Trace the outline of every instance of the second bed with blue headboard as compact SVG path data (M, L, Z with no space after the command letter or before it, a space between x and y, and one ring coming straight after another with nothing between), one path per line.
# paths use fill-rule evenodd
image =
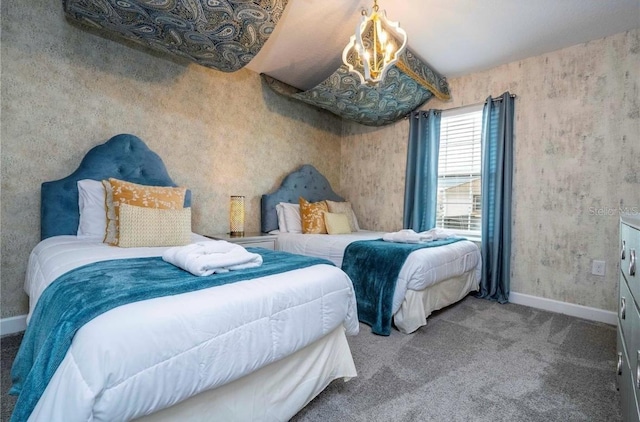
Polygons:
M479 249L473 242L464 240L442 246L420 249L409 254L399 271L392 300L393 323L402 333L410 333L427 324L427 318L434 311L459 301L469 293L478 289L481 273L481 257ZM263 195L261 199L262 220L261 225L263 232L277 233L277 249L284 251L331 260L337 266L342 267L347 247L355 241L381 239L386 232L361 230L354 215L356 229L349 233L337 234L303 234L300 229L301 223L291 224L291 219L301 217L292 213L287 214L284 229L280 225L277 208L278 204L291 204L287 208L296 207L301 197L310 202L332 201L345 203L339 208L348 213L353 213L351 205L335 192L324 175L311 165L306 164L284 176L280 186L272 192ZM295 230L289 230L290 226L295 226Z

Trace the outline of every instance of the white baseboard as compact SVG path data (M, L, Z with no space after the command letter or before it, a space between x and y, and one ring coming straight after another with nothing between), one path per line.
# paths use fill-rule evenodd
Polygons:
M26 315L21 315L12 317L0 319L0 336L21 332L26 329Z
M522 305L581 318L613 325L617 325L617 313L600 309L540 297L533 296L521 293L511 292L509 296L509 302Z

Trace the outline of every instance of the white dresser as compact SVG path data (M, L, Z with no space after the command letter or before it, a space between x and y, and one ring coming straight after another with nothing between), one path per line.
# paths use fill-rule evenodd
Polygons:
M640 253L640 216L633 216L629 217L622 217L620 223L620 247L619 301L617 346L618 361L617 368L617 379L621 398L623 421L640 421L640 412L638 404L640 399L640 274L637 270L638 265L637 260Z

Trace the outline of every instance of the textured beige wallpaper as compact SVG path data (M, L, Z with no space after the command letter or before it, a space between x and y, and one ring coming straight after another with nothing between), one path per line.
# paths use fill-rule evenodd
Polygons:
M76 169L85 153L92 147L119 133L133 133L140 137L163 158L172 177L177 183L191 188L193 193L193 227L198 233L228 232L229 194L245 195L247 199L247 231L259 231L259 195L276 188L283 176L304 163L314 164L337 189L339 184L341 120L330 114L278 96L262 85L258 74L245 70L228 74L191 64L176 63L79 30L65 21L60 0L2 1L1 121L2 179L1 202L1 316L5 317L27 313L27 298L22 289L28 254L39 240L40 183L64 177Z
M620 207L640 213L640 31L636 30L498 67L487 71L449 80L453 99L447 103L432 101L424 107L444 109L483 102L489 95L497 96L508 90L518 96L516 103L513 249L511 291L613 311L616 310L618 271L618 220ZM381 230L395 230L401 227L408 120L380 129L371 129L355 124L345 124L342 146L342 193L354 203L354 208L364 227ZM592 259L606 260L606 277L590 275Z
M250 70L227 74L194 65L173 62L81 31L64 20L60 0L2 1L1 118L0 122L1 176L0 228L1 232L1 317L25 314L28 301L22 289L28 253L39 240L39 184L65 176L75 169L88 149L119 133L135 133L163 158L175 182L193 189L195 231L220 232L228 230L228 197L234 193L247 196L247 230L259 230L259 195L274 188L285 174L304 163L313 163L343 196L352 201L363 228L394 231L401 227L408 120L381 129L343 123L334 116L278 96L262 86L259 77ZM450 81L453 100L448 103L429 102L427 107L443 109L482 102L488 95L498 95L507 90L518 95L516 103L516 161L513 242L512 291L610 310L616 310L618 208L640 207L640 46L638 30L517 62ZM590 275L591 259L605 259L608 271L604 278Z

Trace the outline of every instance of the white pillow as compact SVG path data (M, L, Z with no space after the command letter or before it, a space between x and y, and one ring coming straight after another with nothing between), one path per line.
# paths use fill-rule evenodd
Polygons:
M284 222L288 233L302 233L302 225L301 221L300 208L299 204L294 204L281 202L280 205L282 205L284 212Z
M82 238L97 237L105 237L107 220L106 217L105 190L101 182L89 179L77 180L78 192L78 203L80 216L77 236Z
M283 205L280 203L276 205L276 210L278 222L278 229L279 233L286 233L287 229L285 220L284 215L284 209Z

